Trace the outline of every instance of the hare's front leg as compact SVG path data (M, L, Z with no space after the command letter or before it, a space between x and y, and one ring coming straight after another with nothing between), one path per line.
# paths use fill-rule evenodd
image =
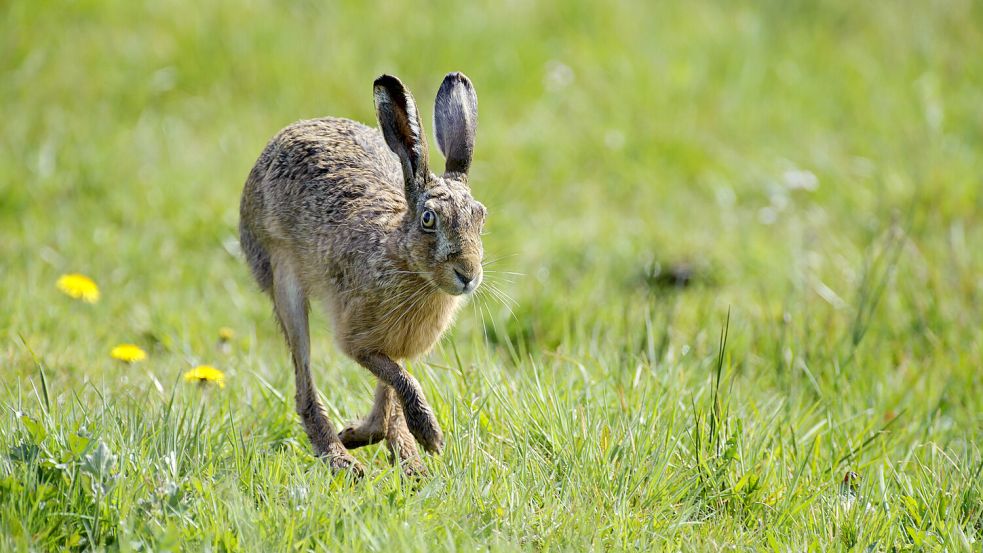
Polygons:
M428 452L439 453L443 446L443 436L436 419L422 392L420 383L402 367L387 356L379 353L356 354L355 359L383 382L392 387L401 404L407 427L412 434Z
M274 308L292 355L296 385L296 408L316 454L326 459L334 470L350 469L357 476L361 476L365 470L346 450L326 415L317 395L310 369L310 345L307 297L291 263L283 259L273 259L273 296Z
M351 449L372 444L385 439L390 453L390 459L393 464L400 466L407 476L426 475L426 468L421 459L414 439L408 428L401 406L395 396L394 389L380 380L377 385L374 404L371 413L363 420L347 427L338 435L346 448Z

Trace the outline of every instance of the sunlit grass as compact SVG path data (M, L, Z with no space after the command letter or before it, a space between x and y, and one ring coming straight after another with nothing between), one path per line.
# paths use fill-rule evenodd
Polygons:
M978 550L983 539L983 248L983 92L983 11L972 2L900 3L444 3L425 9L388 3L246 2L172 3L14 1L0 9L0 550L54 549L439 550ZM471 186L490 211L485 237L487 283L433 354L412 364L444 428L448 449L427 461L432 478L411 484L389 466L384 446L355 451L369 473L358 485L336 477L312 455L293 409L292 370L269 307L239 257L236 232L241 184L267 139L293 120L331 114L373 122L371 82L381 72L395 73L412 89L432 130L431 101L444 72L462 70L475 82L481 115ZM312 319L315 379L338 427L368 411L375 382L334 348L323 312ZM81 272L99 295L95 303L55 282Z

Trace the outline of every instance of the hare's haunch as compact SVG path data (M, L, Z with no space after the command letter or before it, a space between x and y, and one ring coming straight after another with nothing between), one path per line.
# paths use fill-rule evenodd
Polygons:
M285 128L269 142L247 178L241 200L240 240L243 252L260 287L272 298L276 315L291 351L296 381L296 408L316 453L326 458L335 469L348 468L360 475L363 469L346 450L383 440L408 474L424 471L413 438L429 452L441 451L443 435L418 382L397 361L426 353L449 326L463 296L474 291L482 281L482 248L480 233L487 210L471 196L467 177L472 157L477 119L477 99L470 80L460 72L447 74L435 98L436 140L447 161L441 176L429 171L427 143L414 98L398 79L384 74L374 82L375 107L381 132L347 119L330 118L302 121ZM367 418L337 433L325 414L311 376L308 313L310 297L325 303L341 350L379 378L374 407Z

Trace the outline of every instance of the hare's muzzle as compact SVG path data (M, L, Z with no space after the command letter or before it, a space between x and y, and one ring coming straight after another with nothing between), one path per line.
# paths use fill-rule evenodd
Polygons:
M455 295L467 294L473 292L480 284L482 280L482 271L480 263L459 262L454 264L452 267L454 290Z

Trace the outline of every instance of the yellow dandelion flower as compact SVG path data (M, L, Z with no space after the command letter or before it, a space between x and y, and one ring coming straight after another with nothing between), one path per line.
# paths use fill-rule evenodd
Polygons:
M235 337L235 330L229 327L221 327L218 332L219 337L220 341L225 342L232 341Z
M145 360L147 356L146 352L136 345L130 344L120 344L113 348L110 353L111 357L115 359L129 363L133 363Z
M220 388L224 388L225 384L225 376L223 372L210 365L200 365L186 372L183 377L186 382L195 382L202 383L213 382L217 384Z
M73 298L79 299L88 303L94 303L98 301L100 297L100 292L98 287L94 281L88 277L81 274L73 273L63 275L57 280L56 285L60 291Z

